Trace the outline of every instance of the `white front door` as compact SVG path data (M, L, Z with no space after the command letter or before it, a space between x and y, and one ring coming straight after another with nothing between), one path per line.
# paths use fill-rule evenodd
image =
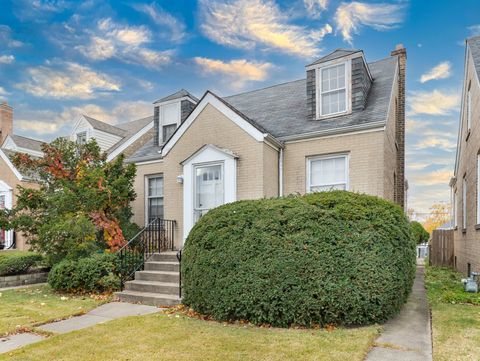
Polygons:
M236 156L229 151L224 150L212 145L206 145L182 162L183 168L183 240L185 241L190 231L200 217L211 209L226 203L237 201L236 182Z
M194 193L195 197L194 204L194 222L199 221L197 220L211 209L223 204L224 202L224 187L223 164L217 164L215 165L205 165L195 166L195 182L194 186L195 188Z

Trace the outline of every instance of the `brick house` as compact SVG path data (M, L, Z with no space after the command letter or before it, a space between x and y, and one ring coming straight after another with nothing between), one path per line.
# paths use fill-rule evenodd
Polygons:
M114 126L82 114L75 123L69 137L72 141L83 142L95 138L101 149L107 153L107 160L112 160L122 153L126 156L131 155L153 137L153 116L147 117L120 124ZM0 208L10 208L16 206L17 186L28 187L38 187L36 179L22 173L12 164L12 159L16 153L26 153L33 157L42 157L43 153L41 147L43 142L38 140L17 135L13 133L13 108L5 102L0 105ZM12 247L20 249L28 248L25 237L19 232L0 230L0 246L7 248Z
M452 195L452 213L454 233L454 264L457 270L469 276L472 271L480 272L480 179L480 62L480 37L478 36L466 40L465 60L460 122L457 144L457 148L454 175L450 183Z
M404 152L405 140L405 89L406 49L400 45L387 58L368 63L362 50L339 49L306 66L305 78L222 98L208 90L200 99L183 90L154 102L154 136L126 161L137 164L137 176L135 182L137 198L133 205L135 223L146 225L156 217L176 221L175 246L181 248L186 237L197 220L211 208L232 201L338 189L367 193L394 201L403 207L405 200Z

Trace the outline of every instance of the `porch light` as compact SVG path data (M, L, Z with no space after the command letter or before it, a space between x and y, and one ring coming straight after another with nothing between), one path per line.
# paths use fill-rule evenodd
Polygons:
M183 175L179 175L178 177L177 175L177 183L182 184L184 183L184 177Z

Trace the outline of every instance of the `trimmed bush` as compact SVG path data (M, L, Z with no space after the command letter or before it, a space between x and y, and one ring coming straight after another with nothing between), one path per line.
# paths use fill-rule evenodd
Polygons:
M224 205L210 211L198 221L187 238L182 259L183 303L203 314L209 315L218 320L247 320L254 323L285 327L293 325L307 326L332 324L361 325L385 321L397 312L406 300L412 286L415 272L415 243L411 235L409 223L400 207L377 197L339 191L283 198L241 201Z
M3 276L21 274L27 272L29 268L38 264L42 261L43 257L39 254L31 252L21 251L2 251L0 254L0 276Z
M120 281L115 271L115 267L117 260L116 254L104 253L94 255L76 260L71 260L67 259L58 263L53 267L48 276L48 282L52 288L59 291L84 293L87 292L96 292L101 293L114 291L119 288Z

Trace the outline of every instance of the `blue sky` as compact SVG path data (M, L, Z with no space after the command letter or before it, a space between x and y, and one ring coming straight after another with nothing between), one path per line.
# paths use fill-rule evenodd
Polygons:
M304 65L338 47L352 47L364 49L368 62L387 57L396 44L403 43L408 52L407 85L407 176L411 186L409 204L419 212L426 212L433 202L449 200L448 181L453 169L459 113L465 38L480 33L480 5L477 0L447 1L387 1L282 0L186 0L147 2L138 1L0 0L0 98L7 100L15 108L15 132L47 141L67 132L81 112L114 124L151 114L154 100L184 87L199 97L207 89L226 95L304 77Z

